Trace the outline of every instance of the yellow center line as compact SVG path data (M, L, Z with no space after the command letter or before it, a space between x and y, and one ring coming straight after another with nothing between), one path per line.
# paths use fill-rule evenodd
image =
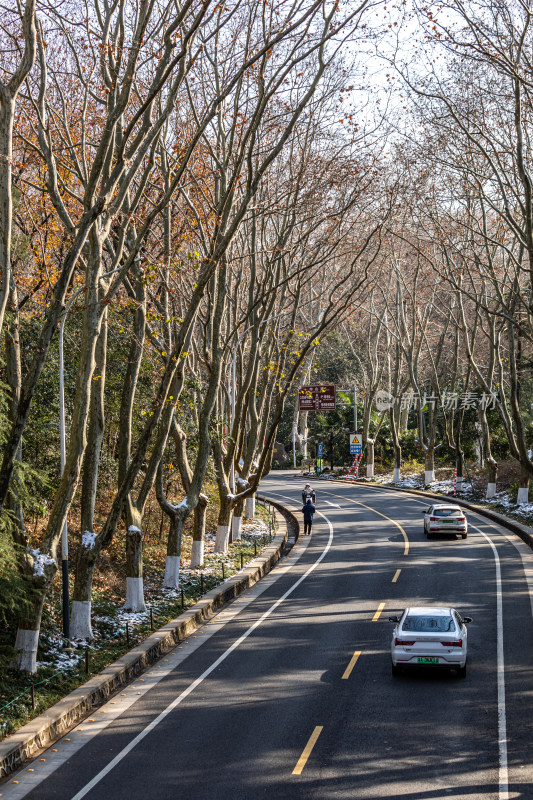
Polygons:
M379 604L378 608L373 617L372 621L374 622L378 620L385 606L385 602L383 602Z
M294 769L292 774L297 775L301 774L314 747L319 736L323 729L323 726L316 726L307 743Z
M362 651L355 651L343 675L342 674L342 679L348 679Z
M397 569L395 574L392 580L392 582L396 583L401 572L401 569Z
M404 538L404 551L403 555L407 557L409 550L409 541L406 533L404 529L398 522L379 511L359 501L356 501L346 497L343 495L337 495L332 492L326 492L329 494L336 497L361 506L386 519L394 524L401 532Z

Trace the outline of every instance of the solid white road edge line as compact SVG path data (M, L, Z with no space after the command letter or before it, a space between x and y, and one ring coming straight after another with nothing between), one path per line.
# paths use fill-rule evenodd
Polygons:
M179 667L187 658L230 622L296 565L312 541L306 537L282 562L278 562L269 573L239 596L240 605L230 604L217 611L213 617L197 629L196 633L186 638L178 645L166 654L166 658L160 660L142 673L130 684L124 688L125 692L115 695L97 711L105 712L100 719L89 727L85 725L86 719L79 722L84 725L83 734L71 738L77 731L67 732L64 737L53 743L40 755L47 756L45 764L33 760L34 770L30 773L25 764L13 775L18 781L17 785L5 784L1 796L9 800L21 800L40 783L46 779L76 753L112 724L130 707L140 700L158 683ZM126 692L130 692L133 688L140 690L128 697L123 696ZM52 748L58 749L52 758L48 757Z
M507 742L506 715L505 692L505 671L503 637L503 617L501 571L500 560L496 547L488 535L475 525L470 526L484 537L492 549L495 561L496 575L497 628L497 687L498 709L498 738L499 760L499 800L508 800L509 796L508 787L508 765Z
M243 643L260 624L269 617L284 600L288 598L305 579L312 573L325 557L331 546L333 539L333 527L325 515L318 511L316 512L322 516L329 526L329 537L326 546L317 559L299 579L249 628L231 646L179 695L145 728L102 770L71 799L80 800L84 797L119 763L175 708L187 697L236 649Z

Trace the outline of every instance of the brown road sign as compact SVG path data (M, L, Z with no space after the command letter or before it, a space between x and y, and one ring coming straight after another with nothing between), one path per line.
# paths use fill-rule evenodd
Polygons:
M300 411L315 411L336 410L336 390L334 385L310 385L308 386L303 386L298 389L298 406Z

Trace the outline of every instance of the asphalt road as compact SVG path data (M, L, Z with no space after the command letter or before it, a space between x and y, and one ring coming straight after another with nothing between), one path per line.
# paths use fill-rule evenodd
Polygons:
M303 800L408 798L412 800L533 798L532 713L533 682L532 553L519 539L471 513L468 540L439 538L427 541L422 530L423 499L368 487L316 482L318 512L311 537L302 541L272 574L161 663L100 711L109 716L88 720L0 787L1 800L25 797L29 800L175 800L235 800L267 797ZM469 627L469 662L466 680L433 669L392 678L389 650L392 625L387 618L410 604L451 604L475 619ZM302 479L275 472L262 484L261 491L294 509L300 509Z

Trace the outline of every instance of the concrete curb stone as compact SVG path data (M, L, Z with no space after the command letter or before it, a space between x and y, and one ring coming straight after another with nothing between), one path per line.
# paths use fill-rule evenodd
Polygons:
M252 560L243 570L208 592L191 608L153 633L137 646L80 686L0 743L0 780L5 778L58 739L100 705L207 621L214 612L242 593L268 573L282 556L289 534L289 527L294 528L291 512L280 513L281 506L277 503L271 503L276 509L276 520L279 532L261 554Z

